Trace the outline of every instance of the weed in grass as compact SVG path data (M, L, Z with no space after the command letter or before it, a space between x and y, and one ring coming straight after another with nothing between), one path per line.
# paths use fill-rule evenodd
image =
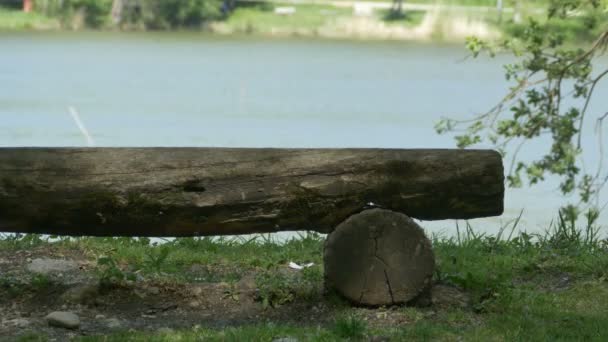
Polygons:
M230 299L236 302L240 301L240 293L236 284L235 283L231 283L229 287L224 291L222 299Z
M339 337L346 339L352 340L359 339L364 339L367 328L366 323L362 320L353 315L348 315L346 316L338 317L334 323L332 328L332 332Z
M0 290L5 294L10 298L16 297L20 295L25 291L25 287L13 278L6 276L0 276Z
M43 244L48 243L48 238L44 238L43 236L38 234L34 234L14 233L15 234L0 233L0 238L4 243L1 245L12 249L26 249L42 245Z
M599 217L599 211L594 209L590 209L584 214L585 220L585 224L582 229L577 226L577 221L579 220L580 214L575 207L567 207L562 209L558 213L558 219L556 224L552 224L544 236L539 236L542 244L557 250L567 250L578 249L582 247L586 249L599 247L601 244L599 237L600 226L596 224Z
M258 290L258 300L261 301L264 308L275 308L287 303L293 301L295 297L293 289L292 279L283 273L279 272L271 272L267 270L258 274L255 279Z
M193 237L183 237L185 238L179 238L175 239L172 243L175 247L184 248L191 250L203 250L213 252L217 252L221 245L221 244L216 242L212 237L199 237L201 238Z
M135 280L136 276L132 273L127 272L123 272L118 265L114 257L110 255L111 256L100 256L97 260L97 264L95 270L98 276L101 287L111 287L122 282L126 280Z
M463 335L464 331L460 331L458 335L454 330L454 328L441 322L421 321L414 324L405 326L396 333L394 339L396 341L439 341L437 340L446 341L454 341L467 340L458 337ZM496 339L471 339L474 341L496 341Z
M301 272L301 278L296 289L296 297L306 301L318 301L321 297L323 285L323 272L320 266L315 266L304 268Z
M43 290L49 287L52 283L48 276L43 274L36 274L31 278L30 283L33 289L38 291Z
M39 292L48 289L53 283L51 279L47 275L41 274L35 274L28 280L22 280L8 276L0 276L0 298L4 297L5 294L8 298L15 298L20 296L29 291Z
M44 342L49 340L49 338L40 334L33 332L26 332L26 333L20 336L17 341L22 342Z
M161 270L167 259L171 251L170 245L163 245L158 247L146 250L146 259L144 263L145 267L152 270L158 274L161 273Z
M424 315L418 308L405 306L399 309L407 316L409 322L415 323L423 319Z

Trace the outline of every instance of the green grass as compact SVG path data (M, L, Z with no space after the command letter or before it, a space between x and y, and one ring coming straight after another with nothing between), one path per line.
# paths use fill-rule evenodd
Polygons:
M121 333L102 338L96 337L85 337L76 340L79 341L109 341L107 342L137 341L146 342L151 341L155 342L184 341L247 341L272 341L277 338L288 337L296 338L300 341L307 341L311 340L320 341L333 341L342 340L339 335L334 334L330 331L323 329L309 329L288 325L277 325L270 323L252 326L231 328L227 328L220 331L211 329L198 329L194 331L185 331L166 333L156 333L152 334L138 333Z
M418 4L439 4L443 5L464 6L479 6L492 7L496 7L496 0L412 0L405 3ZM505 0L504 5L505 7L509 7L513 5Z
M331 328L331 332L335 335L341 338L351 340L364 338L367 329L366 325L363 321L356 317L351 315L351 316L338 317L335 321L334 325Z
M186 341L203 339L213 341L271 341L276 338L289 336L305 341L365 340L372 336L386 336L395 340L534 341L608 341L608 240L600 237L599 228L593 221L580 228L572 221L560 220L543 234L514 233L515 226L505 229L496 237L480 234L467 224L464 230L457 226L457 235L449 238L432 237L437 264L435 283L461 288L471 301L465 306L420 308L404 307L391 310L403 310L409 322L380 328L369 324L361 317L359 310L338 299L321 295L316 289L322 287L322 236L313 233L282 243L274 242L267 234L251 238L180 238L158 246L149 245L149 239L111 238L92 238L64 239L50 244L34 234L0 239L0 252L49 247L65 251L78 251L92 258L108 257L120 275L128 270L140 270L144 275L174 281L191 281L186 274L192 265L205 265L215 281L238 280L244 272L257 271L256 284L270 311L276 306L289 306L293 300L309 302L311 306L321 301L337 301L338 309L334 322L324 326L294 326L289 323L273 322L230 327L226 329L196 328L163 333L126 332L100 337L81 337L81 341ZM289 261L316 263L313 268L307 269L297 281L282 276L278 268ZM46 287L46 279L32 279L32 287ZM0 277L0 287L11 288L9 281ZM28 335L29 340L45 340L44 336ZM125 281L119 277L111 281ZM385 307L375 311L381 313Z
M475 6L496 7L496 0L408 0L404 0L404 4L440 4L447 5L470 6ZM527 0L526 3L533 4L537 6L542 6L546 5L550 1L546 0ZM509 1L503 1L505 7L512 7L513 3ZM365 0L372 2L391 2L391 0ZM343 0L346 1L352 1L350 0Z
M234 32L259 33L267 33L278 30L289 31L307 30L311 31L317 29L339 17L352 15L352 9L348 8L339 8L328 5L299 5L295 6L291 4L255 4L251 5L238 7L235 10L224 23ZM278 7L285 6L296 7L296 12L291 15L278 15L274 13L274 6Z
M46 29L59 28L59 20L37 13L25 13L21 11L7 9L0 7L0 30L35 30Z

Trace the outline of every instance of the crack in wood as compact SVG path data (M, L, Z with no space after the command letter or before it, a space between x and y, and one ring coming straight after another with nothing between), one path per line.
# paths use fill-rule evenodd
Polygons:
M384 271L385 281L388 288L388 291L391 299L391 303L395 304L395 300L394 300L392 288L390 282L386 269L382 270Z
M359 298L359 302L363 302L362 301L364 295L367 291L367 285L369 273L371 270L367 271L369 272L364 272L365 274L364 281L361 293Z
M385 262L383 258L378 255L378 236L376 235L371 238L374 240L374 258L378 260L384 267L383 271L385 278L385 282L387 286L388 292L391 299L391 303L395 304L395 302L392 289L388 275L387 270L387 268L390 269L390 266ZM371 234L378 234L377 230L373 230Z

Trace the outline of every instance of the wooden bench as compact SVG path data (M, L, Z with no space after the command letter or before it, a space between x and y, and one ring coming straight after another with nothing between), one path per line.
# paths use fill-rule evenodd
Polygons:
M0 231L65 235L114 236L190 236L240 234L300 230L310 230L328 233L324 254L326 284L354 302L369 305L403 303L415 299L429 287L434 268L434 258L430 243L419 226L412 220L466 219L499 215L503 212L504 182L502 159L497 152L488 150L376 149L261 149L239 148L0 148Z

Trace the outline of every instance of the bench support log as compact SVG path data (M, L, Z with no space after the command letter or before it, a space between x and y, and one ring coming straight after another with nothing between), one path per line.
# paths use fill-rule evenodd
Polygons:
M411 219L404 214L382 209L371 209L352 216L339 225L327 238L324 250L324 262L326 286L334 290L352 302L362 305L376 306L408 303L429 292L435 264L431 244L420 227Z

